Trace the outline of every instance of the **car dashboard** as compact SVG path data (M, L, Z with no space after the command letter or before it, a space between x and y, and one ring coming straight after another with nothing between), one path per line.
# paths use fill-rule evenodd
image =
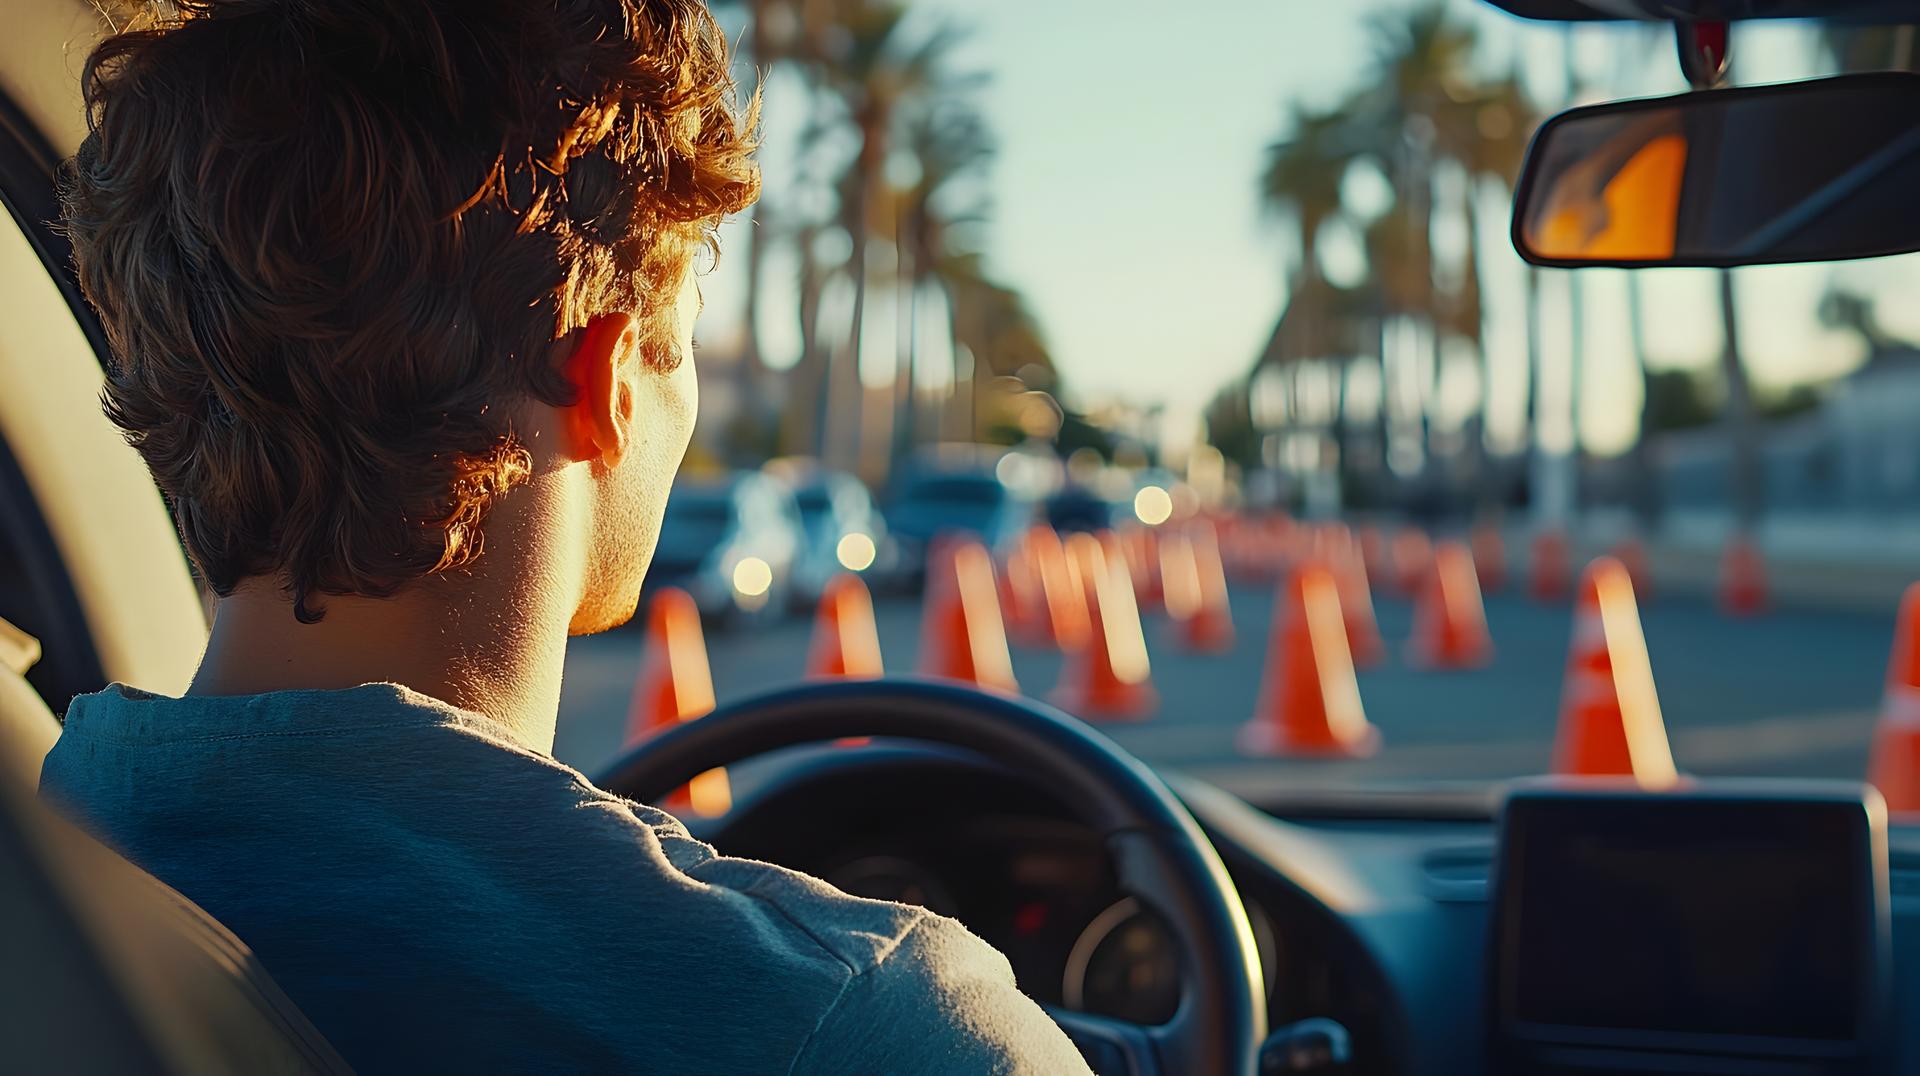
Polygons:
M694 823L694 832L728 854L771 861L821 877L857 895L915 903L958 919L1006 956L1023 990L1041 1003L1153 1024L1168 1018L1177 1000L1179 970L1165 931L1119 891L1101 840L1049 794L980 759L942 749L881 745L771 755L738 774L736 807L723 818ZM1418 818L1411 814L1274 817L1211 785L1174 778L1171 782L1220 852L1248 910L1260 952L1271 1029L1318 1016L1345 1026L1354 1046L1348 1073L1439 1073L1491 1072L1497 1066L1490 973L1498 832L1487 808ZM1903 1012L1911 971L1920 961L1920 834L1895 829L1892 856L1891 1007ZM1887 1072L1920 1071L1920 1022L1889 1020L1881 1055ZM1727 1072L1826 1072L1852 1069L1769 1066L1759 1062Z

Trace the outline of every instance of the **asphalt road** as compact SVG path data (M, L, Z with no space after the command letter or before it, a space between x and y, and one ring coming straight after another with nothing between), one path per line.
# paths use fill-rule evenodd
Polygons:
M1160 709L1146 721L1103 726L1118 742L1157 766L1213 780L1250 795L1264 788L1477 782L1543 772L1548 765L1571 626L1571 605L1542 605L1514 593L1488 596L1487 615L1497 653L1490 667L1469 671L1420 671L1401 659L1413 614L1405 602L1379 596L1376 611L1393 656L1359 676L1365 708L1385 739L1375 758L1351 761L1249 759L1236 754L1233 735L1254 709L1273 606L1264 587L1237 586L1231 594L1238 641L1226 655L1194 656L1171 647L1161 618L1148 618L1147 628ZM1889 595L1884 610L1779 609L1754 619L1730 620L1699 596L1657 596L1641 612L1676 761L1683 770L1698 774L1858 778L1863 774L1891 636L1896 595ZM645 636L633 628L574 641L569 652L556 749L558 757L591 774L621 747L626 705ZM723 703L800 677L812 622L800 617L762 626L711 632L708 643L717 696ZM918 647L919 605L891 598L876 610L888 670L909 672ZM1059 654L1016 647L1013 660L1023 691L1044 698L1059 678Z

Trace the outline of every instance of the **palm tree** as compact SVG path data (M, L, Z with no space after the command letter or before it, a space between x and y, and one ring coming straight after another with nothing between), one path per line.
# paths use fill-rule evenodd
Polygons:
M993 382L1006 377L1021 377L1044 382L1050 390L1058 392L1059 379L1039 324L1019 292L986 276L979 254L949 255L939 272L942 285L948 292L956 363L962 353L971 357L973 368L963 391L956 385L955 404L962 412L959 425L966 440L977 440L983 431L980 420L981 406Z
M1759 521L1764 511L1764 483L1758 451L1758 434L1749 377L1744 364L1739 338L1734 280L1731 270L1719 270L1719 305L1723 328L1722 369L1727 391L1725 410L1731 453L1730 491L1735 525L1742 532L1751 530Z
M1345 467L1344 389L1351 358L1366 349L1355 341L1354 297L1326 281L1319 257L1319 243L1324 228L1342 213L1342 190L1349 169L1359 154L1360 140L1348 117L1338 110L1322 111L1294 108L1288 135L1270 146L1260 183L1262 200L1269 209L1288 218L1296 234L1298 261L1290 274L1287 304L1249 379L1260 376L1262 368L1285 363L1296 378L1301 363L1329 362L1338 388L1325 432L1342 451L1337 454Z
M1271 209L1290 214L1296 230L1300 260L1293 275L1296 280L1319 277L1318 242L1323 227L1342 209L1342 186L1358 149L1350 120L1340 111L1321 112L1303 108L1294 108L1288 137L1270 145L1261 182L1262 198Z
M869 5L872 0L721 0L740 11L744 19L744 52L756 68L755 100L760 97L767 80L776 68L793 67L807 74L816 67L832 35L832 27L850 12ZM739 240L745 246L746 272L744 307L745 335L741 368L752 371L764 362L759 331L762 280L766 249L772 237L766 225L771 214L770 199L763 197L748 210L747 225Z
M857 150L841 185L841 223L853 243L846 270L854 291L846 346L838 363L829 357L826 391L821 394L818 429L827 434L837 427L830 420L835 411L852 417L859 392L859 360L869 288L868 261L876 229L884 169L903 108L916 99L934 96L952 89L947 67L948 55L957 37L951 26L915 37L907 33L907 9L896 3L883 3L850 13L824 52L819 70L824 85L843 103L857 140ZM859 422L846 420L836 425L850 436L823 438L822 454L847 465L856 456ZM834 408L835 397L850 397L839 409Z
M799 217L786 233L797 255L797 319L801 348L799 358L790 373L782 425L782 451L792 455L821 454L826 438L824 423L829 409L830 354L821 323L822 306L832 269L819 261L819 246L833 222ZM839 168L839 162L821 163L819 150L832 139L837 118L823 106L816 111L799 136L803 163L802 186L835 187L837 181L821 178L821 174ZM844 173L836 185L844 187ZM846 200L842 190L838 200Z
M1480 242L1483 231L1481 185L1494 183L1509 200L1532 133L1538 123L1538 114L1514 73L1463 91L1455 87L1455 107L1445 111L1440 118L1440 141L1465 169L1467 180L1462 210L1468 223L1468 246L1461 288L1448 305L1446 329L1471 342L1480 358L1479 436L1469 445L1484 510L1499 500L1484 438L1487 405L1492 375L1485 339L1480 287L1483 252Z
M1448 158L1461 162L1480 150L1478 129L1479 105L1470 61L1477 41L1473 27L1450 20L1443 4L1437 0L1407 13L1376 16L1372 23L1378 77L1345 108L1375 138L1370 150L1393 180L1398 203L1396 211L1376 223L1375 228L1398 227L1400 236L1374 236L1376 248L1392 250L1399 282L1386 303L1389 314L1412 326L1424 343L1432 383L1424 387L1419 412L1422 448L1429 448L1430 406L1441 373L1442 335L1448 326L1436 284L1431 238L1434 216L1434 181L1438 165ZM1478 272L1471 264L1461 280Z
M1628 274L1625 282L1627 290L1629 342L1640 371L1643 397L1637 435L1632 449L1633 489L1631 493L1632 507L1643 531L1650 533L1658 528L1663 504L1651 441L1657 404L1653 373L1649 364L1645 334L1644 307L1639 274Z
M920 438L916 375L918 361L920 296L928 287L944 289L951 321L953 292L944 275L958 264L953 256L971 252L970 239L977 238L977 226L987 218L984 189L972 183L992 159L995 146L983 118L967 98L952 98L913 111L904 141L918 165L915 181L895 194L900 274L906 298L906 332L895 404L901 409L895 424L895 461L907 456ZM964 268L967 282L978 275L978 258ZM952 391L961 389L957 369Z

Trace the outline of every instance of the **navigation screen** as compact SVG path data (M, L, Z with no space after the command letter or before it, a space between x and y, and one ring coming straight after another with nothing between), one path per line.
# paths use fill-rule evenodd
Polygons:
M1872 966L1871 875L1862 835L1867 822L1856 804L1676 800L1663 803L1635 798L1513 801L1507 833L1511 859L1504 905L1504 996L1510 1018L1533 1023L1631 1030L1850 1040L1858 1034L1861 996Z

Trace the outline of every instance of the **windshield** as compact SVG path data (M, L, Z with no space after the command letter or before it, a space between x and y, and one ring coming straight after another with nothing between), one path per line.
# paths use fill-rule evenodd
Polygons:
M804 527L811 532L822 532L831 528L835 521L835 508L832 493L828 487L822 485L801 488L795 491L794 500Z
M1920 572L1920 268L1914 257L1735 270L1549 271L1523 265L1508 239L1512 180L1538 123L1571 104L1684 91L1669 25L1526 23L1479 2L1293 4L1219 0L1180 18L1135 18L1078 4L912 2L901 19L834 29L741 64L765 68L764 196L756 215L724 226L702 323L700 454L741 469L759 468L778 447L882 490L887 541L847 551L876 593L887 671L910 672L919 658L925 543L944 531L983 532L1015 502L1061 538L1112 530L1129 566L1155 706L1109 731L1149 761L1265 797L1305 788L1363 792L1487 783L1555 769L1596 682L1580 668L1634 653L1579 651L1589 563L1611 554L1628 574L1652 689L1627 698L1628 724L1653 714L1678 772L1864 778L1903 586ZM1895 31L1770 22L1736 27L1731 81L1752 84L1912 63ZM1273 703L1287 675L1296 567L1331 562L1353 672L1323 671L1321 718ZM724 701L801 675L810 623L799 617L709 634L716 688ZM1193 527L1203 520L1219 552L1227 610L1214 635L1190 628ZM1060 698L1062 648L1024 629L1008 603L1013 665L1025 695ZM568 696L569 720L614 730L622 701ZM1464 556L1476 595L1454 580L1445 623L1422 595ZM676 495L663 544L719 520ZM1012 604L1026 546L987 535ZM741 4L721 16L745 50L758 40ZM615 748L610 730L573 740L580 756ZM804 490L798 507L811 520L826 509L825 490ZM880 114L862 112L865 85L890 87Z

